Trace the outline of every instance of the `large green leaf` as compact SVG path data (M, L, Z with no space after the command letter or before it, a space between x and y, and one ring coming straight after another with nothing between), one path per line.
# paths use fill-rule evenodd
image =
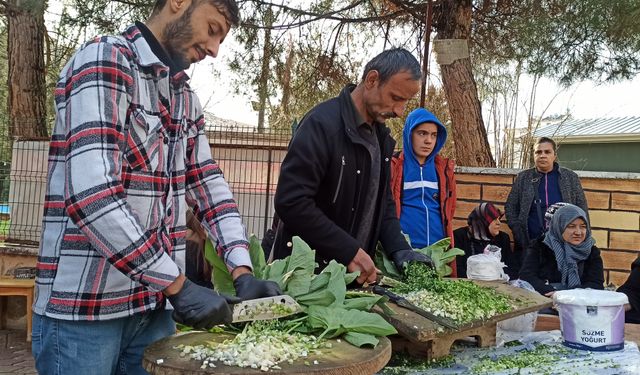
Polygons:
M305 270L309 274L313 274L315 267L315 251L310 248L300 237L294 236L292 239L292 252L289 259L287 267L287 272L293 271L299 269Z
M311 279L310 287L309 288L309 292L313 292L322 289L326 289L327 285L329 282L331 275L332 274L326 273L320 273L320 274L312 276Z
M309 293L302 295L296 297L296 301L300 304L306 306L328 306L334 303L335 299L335 295L331 291L327 289L322 289L314 292Z
M347 332L354 332L379 336L385 336L397 333L394 327L391 325L378 314L357 310L349 310L342 308L334 307L310 306L307 311L308 315L308 323L312 328L325 329L321 336L331 338L339 336Z
M335 299L332 305L335 306L342 306L345 298L346 292L345 275L346 277L346 267L332 259L327 266L323 269L321 273L327 273L331 275L331 276L327 285L327 289L334 295Z
M374 263L379 270L381 270L383 275L398 279L403 277L397 269L395 265L387 256L379 242L376 248L376 252L374 258Z
M286 272L289 258L288 257L284 259L279 259L274 261L266 266L263 273L263 279L268 280L274 281L274 282L278 283L281 288L284 288L283 281L283 277Z
M448 264L455 259L456 256L464 255L465 254L463 250L456 248L449 249L450 243L450 238L446 237L429 246L419 249L414 249L417 251L430 257L434 263L438 275L442 277L448 276L452 273L452 269Z
M204 254L205 252L205 258L213 268L213 279L214 289L221 294L235 295L235 289L233 285L233 280L229 271L221 258L220 258L211 241L207 240L205 244Z
M285 293L295 298L296 297L308 293L310 289L311 279L307 271L303 269L298 269L293 271L291 276L288 281L284 290Z
M252 235L249 241L249 252L253 268L253 273L256 278L261 279L263 278L263 274L266 263L263 250L260 242L256 236Z
M369 346L374 347L379 343L379 339L377 339L374 335L356 332L346 332L343 336L344 340L357 347Z
M355 309L360 310L367 311L371 310L374 305L378 304L379 301L385 297L377 295L373 295L369 294L365 296L361 296L350 298L346 298L344 301L344 307L347 309Z

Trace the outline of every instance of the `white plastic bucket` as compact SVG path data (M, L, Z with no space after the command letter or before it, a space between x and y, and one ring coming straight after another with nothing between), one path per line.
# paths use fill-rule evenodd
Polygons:
M628 303L628 297L622 293L609 291L586 289L575 289L555 292L553 298L559 312L560 322L564 345L575 349L597 351L612 351L624 349L624 325L625 321L624 304Z

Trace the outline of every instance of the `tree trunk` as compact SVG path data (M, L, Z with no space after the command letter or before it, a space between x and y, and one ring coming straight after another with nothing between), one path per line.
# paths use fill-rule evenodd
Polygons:
M8 63L8 106L10 135L13 139L40 138L48 136L48 130L46 112L46 92L44 54L44 39L45 35L44 16L45 2L41 0L12 0L6 10L8 34L7 41Z
M456 159L457 164L464 166L491 167L495 166L482 117L481 106L469 56L455 60L449 64L440 64L440 68L449 109L451 116ZM452 39L460 39L469 40L471 30L472 0L443 0L440 5L436 26L437 35L435 40Z
M273 14L270 6L267 10L265 17L265 25L269 27L264 29L264 40L262 62L260 77L258 87L259 104L258 113L258 132L263 133L265 128L264 119L265 121L266 101L268 94L268 82L270 73L269 68L271 57L272 44L271 37L271 32L270 25L271 27L273 20Z

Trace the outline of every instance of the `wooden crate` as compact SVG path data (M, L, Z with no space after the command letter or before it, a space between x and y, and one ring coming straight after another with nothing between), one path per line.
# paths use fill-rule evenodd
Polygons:
M552 306L552 300L537 293L515 287L503 282L493 281L489 282L483 281L473 281L480 285L494 289L500 293L510 296L517 308L510 312L494 316L490 319L485 321L476 321L461 326L456 330L447 329L414 312L391 303L387 304L395 312L394 316L381 314L395 327L399 334L392 338L392 342L394 351L405 351L414 356L425 357L430 360L445 356L450 353L451 345L457 340L474 337L478 346L483 347L495 345L496 339L496 326L497 322Z

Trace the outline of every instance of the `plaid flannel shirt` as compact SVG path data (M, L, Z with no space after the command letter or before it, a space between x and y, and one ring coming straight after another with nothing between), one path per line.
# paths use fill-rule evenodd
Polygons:
M61 74L55 91L56 119L50 145L47 186L40 251L37 266L35 313L64 320L101 320L119 318L159 308L163 305L164 298L161 292L184 270L186 222L186 205L191 206L217 244L217 249L230 269L243 265L251 267L246 236L236 204L220 169L211 156L209 144L204 132L204 117L199 101L187 83L188 77L183 71L170 77L168 67L157 58L136 26L131 26L120 36L99 37L85 44L66 65Z

